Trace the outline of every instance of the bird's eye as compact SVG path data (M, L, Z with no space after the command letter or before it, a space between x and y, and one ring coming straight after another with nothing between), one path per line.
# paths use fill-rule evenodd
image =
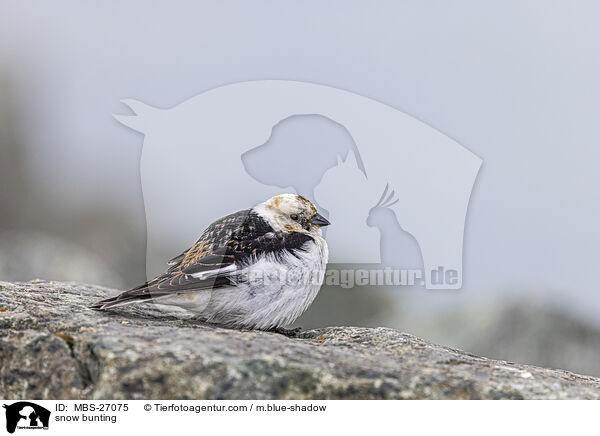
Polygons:
M295 221L299 219L297 218L299 218L297 214L292 214L291 213L290 218Z

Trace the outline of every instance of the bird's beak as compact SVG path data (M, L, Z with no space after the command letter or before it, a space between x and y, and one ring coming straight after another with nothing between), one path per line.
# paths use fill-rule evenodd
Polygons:
M318 226L326 226L331 224L328 220L318 213L312 218L311 223Z

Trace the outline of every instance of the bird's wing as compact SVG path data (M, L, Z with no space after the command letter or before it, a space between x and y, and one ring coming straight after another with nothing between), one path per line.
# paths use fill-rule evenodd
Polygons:
M169 270L193 274L205 273L204 276L224 270L231 271L231 264L242 265L263 255L270 253L277 256L287 252L293 253L302 248L303 244L313 239L309 234L297 232L275 232L267 222L252 210L244 210L225 217L215 222L208 227L198 241L188 250L172 260L173 264Z
M182 292L192 292L207 289L214 289L232 284L231 279L238 270L254 259L267 254L271 254L278 258L287 253L296 254L308 240L312 240L312 236L297 232L275 232L265 221L252 211L246 210L224 217L210 225L192 247L169 262L171 266L166 273L146 283L107 300L101 301L91 307L99 310L131 303L163 297Z
M200 259L225 246L235 233L246 232L258 235L266 233L269 229L265 222L263 226L259 225L259 218L249 208L226 216L216 221L209 225L194 245L179 255L168 261L171 270L178 270L191 264L196 262Z

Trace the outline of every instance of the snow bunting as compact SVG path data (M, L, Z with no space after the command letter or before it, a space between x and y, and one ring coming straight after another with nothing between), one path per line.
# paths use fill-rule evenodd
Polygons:
M277 329L292 323L305 311L315 298L322 284L328 257L328 249L320 228L330 224L305 197L293 194L281 194L251 208L228 215L212 223L191 248L171 260L167 272L142 285L92 305L91 309L102 310L133 303L154 300L158 303L175 305L196 313L205 322L234 328Z

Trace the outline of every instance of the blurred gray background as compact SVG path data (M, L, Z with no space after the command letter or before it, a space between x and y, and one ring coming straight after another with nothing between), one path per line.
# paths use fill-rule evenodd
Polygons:
M306 81L338 87L384 102L428 123L480 156L484 162L472 195L465 234L464 285L461 291L426 291L420 288L325 288L298 324L304 327L343 324L395 327L440 343L492 357L600 375L600 294L597 290L600 207L599 194L600 44L600 5L591 1L551 2L539 1L378 2L376 8L364 2L176 2L171 3L58 1L51 3L3 2L0 7L0 280L25 280L36 278L82 281L120 288L132 287L145 279L145 221L139 171L142 136L117 123L110 114L128 112L118 101L127 96L160 107L171 107L207 89L238 81L273 78ZM308 117L282 129L307 133L297 141L322 149L327 142L330 166L353 149L352 140L338 126ZM259 178L261 155L268 156L270 143L254 155L243 158L249 172ZM187 247L171 247L165 233L165 252L176 254ZM289 135L274 135L270 141L284 141Z

